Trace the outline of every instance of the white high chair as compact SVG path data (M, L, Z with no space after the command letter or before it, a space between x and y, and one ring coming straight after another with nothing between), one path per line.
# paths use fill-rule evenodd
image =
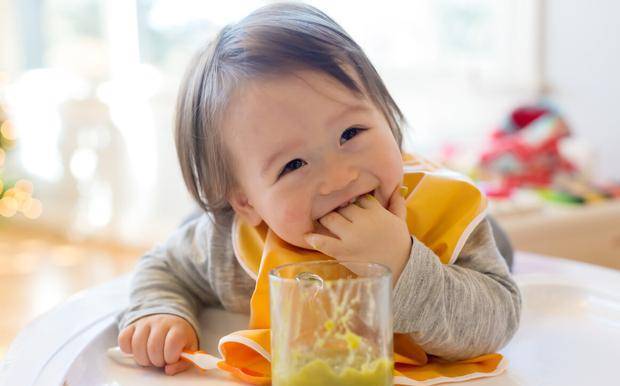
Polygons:
M501 351L509 361L508 370L498 377L465 382L470 386L493 385L620 385L616 370L616 358L620 357L620 272L577 262L522 253L516 253L514 272L523 294L523 311L520 329L508 345ZM128 277L124 276L108 283L79 293L29 324L13 342L0 366L0 386L126 386L147 384L151 386L170 385L243 385L217 369L201 372L194 368L171 377L164 375L161 369L126 366L116 363L106 355L107 349L117 345L116 313L127 305ZM201 325L205 326L201 339L203 350L217 355L217 339L231 331L246 328L247 316L229 313L222 310L208 310L201 316Z

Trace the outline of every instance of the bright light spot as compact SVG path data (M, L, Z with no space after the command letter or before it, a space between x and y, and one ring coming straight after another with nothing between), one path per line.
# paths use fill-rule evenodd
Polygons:
M53 69L38 69L26 72L8 86L6 92L8 108L11 112L12 124L19 132L19 155L21 164L27 172L45 181L55 182L62 177L63 169L58 144L62 126L59 106L71 98L81 97L84 89L84 81L65 71Z
M14 187L19 190L26 193L31 194L33 193L33 186L32 182L29 181L24 179L21 179L16 182Z
M31 219L35 219L39 217L42 213L42 202L36 199L31 199L29 207L25 210L24 209L23 213L27 218Z
M12 188L7 191L5 195L14 199L15 199L18 205L18 208L22 205L24 201L28 200L31 196L29 194L15 188Z
M11 217L15 215L19 206L17 201L15 198L11 197L3 197L0 201L0 215L4 216L5 217Z
M10 120L5 120L0 127L0 133L7 139L11 141L16 141L17 137L15 129L13 125Z
M31 197L28 197L27 199L22 202L20 207L21 208L17 209L23 213L25 213L31 208L33 200Z
M5 151L2 149L0 149L0 168L3 167L5 161L6 155Z
M71 173L79 180L84 180L88 179L93 176L98 162L97 155L93 149L87 148L82 148L75 151L71 157L70 166Z

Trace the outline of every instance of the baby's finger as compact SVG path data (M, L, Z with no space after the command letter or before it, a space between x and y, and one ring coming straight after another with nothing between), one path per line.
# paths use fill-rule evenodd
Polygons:
M165 366L165 374L168 375L174 375L178 373L186 370L190 368L191 366L192 365L188 362L183 361L179 361L173 364L169 364Z
M406 207L405 200L402 195L400 187L397 187L392 194L389 200L388 206L388 210L395 215L400 218L404 220L406 219Z
M154 366L159 367L163 367L166 363L164 359L164 344L166 336L168 332L168 327L157 327L151 329L147 343L147 353L150 361Z
M186 347L189 339L185 335L182 329L174 327L169 330L167 335L165 339L164 350L164 359L167 365L177 363L180 359L180 355L184 348L188 348L191 350L195 350L195 347Z
M347 228L351 225L351 222L337 212L330 212L318 220L321 225L322 225L337 236L341 236L345 233Z
M131 354L132 350L131 344L133 335L135 330L135 324L131 324L131 325L127 327L121 331L118 337L118 344L120 348L124 353Z
M343 208L337 210L337 212L341 214L344 218L352 222L361 215L362 215L364 211L363 210L360 206L354 204L350 204Z
M148 366L151 364L148 358L147 347L147 343L148 337L150 333L150 325L146 325L142 326L137 326L132 338L132 353L137 363L142 366Z
M310 233L303 236L308 244L309 244L315 249L329 256L334 257L338 256L341 248L340 246L341 240L331 237L319 234L314 233Z

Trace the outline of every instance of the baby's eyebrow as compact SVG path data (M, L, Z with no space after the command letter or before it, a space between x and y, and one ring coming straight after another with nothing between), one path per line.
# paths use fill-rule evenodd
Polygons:
M344 109L338 113L331 117L327 119L325 123L325 127L330 127L338 122L346 116L350 114L361 112L366 112L371 110L366 104L356 103L358 104L349 105Z

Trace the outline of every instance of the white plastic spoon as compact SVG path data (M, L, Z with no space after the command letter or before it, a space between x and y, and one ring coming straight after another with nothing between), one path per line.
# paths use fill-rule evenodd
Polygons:
M204 370L218 369L217 363L223 360L222 359L205 353L201 351L191 352L184 352L181 353L181 357L184 358L192 363L197 367ZM108 348L107 355L113 360L120 364L133 366L137 365L132 354L125 353L118 347Z

